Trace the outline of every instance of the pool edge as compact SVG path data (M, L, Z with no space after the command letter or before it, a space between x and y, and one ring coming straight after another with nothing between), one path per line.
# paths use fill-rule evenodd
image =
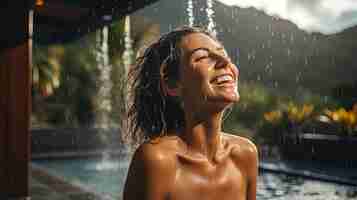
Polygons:
M78 183L72 183L66 180L62 177L59 175L55 174L49 170L36 164L32 163L30 165L31 176L38 181L48 186L55 191L61 194L70 196L77 195L86 195L91 196L91 199L100 200L115 200L115 198L108 194L105 194L97 192L91 188L82 184Z

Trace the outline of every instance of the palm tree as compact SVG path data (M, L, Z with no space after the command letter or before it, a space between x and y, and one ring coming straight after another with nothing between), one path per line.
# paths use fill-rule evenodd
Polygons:
M39 91L40 94L45 97L52 95L54 90L60 86L60 70L61 66L60 63L64 53L64 48L61 46L51 46L47 48L39 47L34 47L34 55L32 71L32 75L33 89Z

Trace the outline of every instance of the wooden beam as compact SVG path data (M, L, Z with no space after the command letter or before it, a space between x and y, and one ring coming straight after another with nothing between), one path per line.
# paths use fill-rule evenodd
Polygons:
M50 18L52 17L55 18L61 19L66 22L74 21L78 21L83 17L89 15L90 9L88 8L74 7L66 6L62 4L57 4L53 3L55 4L45 4L42 6L36 6L35 8L35 12L36 12L41 16L46 16Z
M0 21L3 27L1 36L0 51L0 164L0 199L4 199L13 198L18 199L29 196L29 174L28 163L30 159L29 132L29 121L31 100L30 85L31 41L29 38L29 8L26 1L16 1L18 5L5 7L0 10L6 16L1 16Z
M109 24L133 12L157 1L158 0L132 0L128 1L106 0L97 1L83 0L44 0L40 4L35 6L35 31L36 31L34 40L40 44L45 44L61 42L66 42L75 40L90 32L97 30L99 28Z

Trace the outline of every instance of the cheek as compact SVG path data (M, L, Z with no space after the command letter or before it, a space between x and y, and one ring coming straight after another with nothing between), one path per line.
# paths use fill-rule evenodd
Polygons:
M184 91L185 94L192 97L192 98L201 96L206 93L208 89L209 91L209 87L207 83L208 80L206 76L196 70L193 70L186 74L186 75L182 80L182 84Z
M197 85L201 85L203 82L207 81L207 79L209 75L210 72L206 69L203 68L199 66L194 66L186 70L183 76L184 76L184 81L190 82L191 84L193 83ZM213 71L211 70L212 72L210 73L213 73ZM190 85L193 86L195 85Z
M195 76L197 86L204 90L211 87L209 83L210 83L210 76L211 78L214 74L215 73L214 70L210 70L205 69L207 70L197 70L196 77Z

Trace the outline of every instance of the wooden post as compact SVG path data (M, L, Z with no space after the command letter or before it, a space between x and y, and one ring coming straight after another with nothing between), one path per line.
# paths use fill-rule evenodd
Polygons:
M30 86L30 75L31 70L30 66L31 60L31 40L29 36L30 30L29 31L30 18L28 1L12 1L0 9L0 23L2 27L0 33L0 199L21 199L29 196L29 162L30 158L29 133L29 124L31 99Z

